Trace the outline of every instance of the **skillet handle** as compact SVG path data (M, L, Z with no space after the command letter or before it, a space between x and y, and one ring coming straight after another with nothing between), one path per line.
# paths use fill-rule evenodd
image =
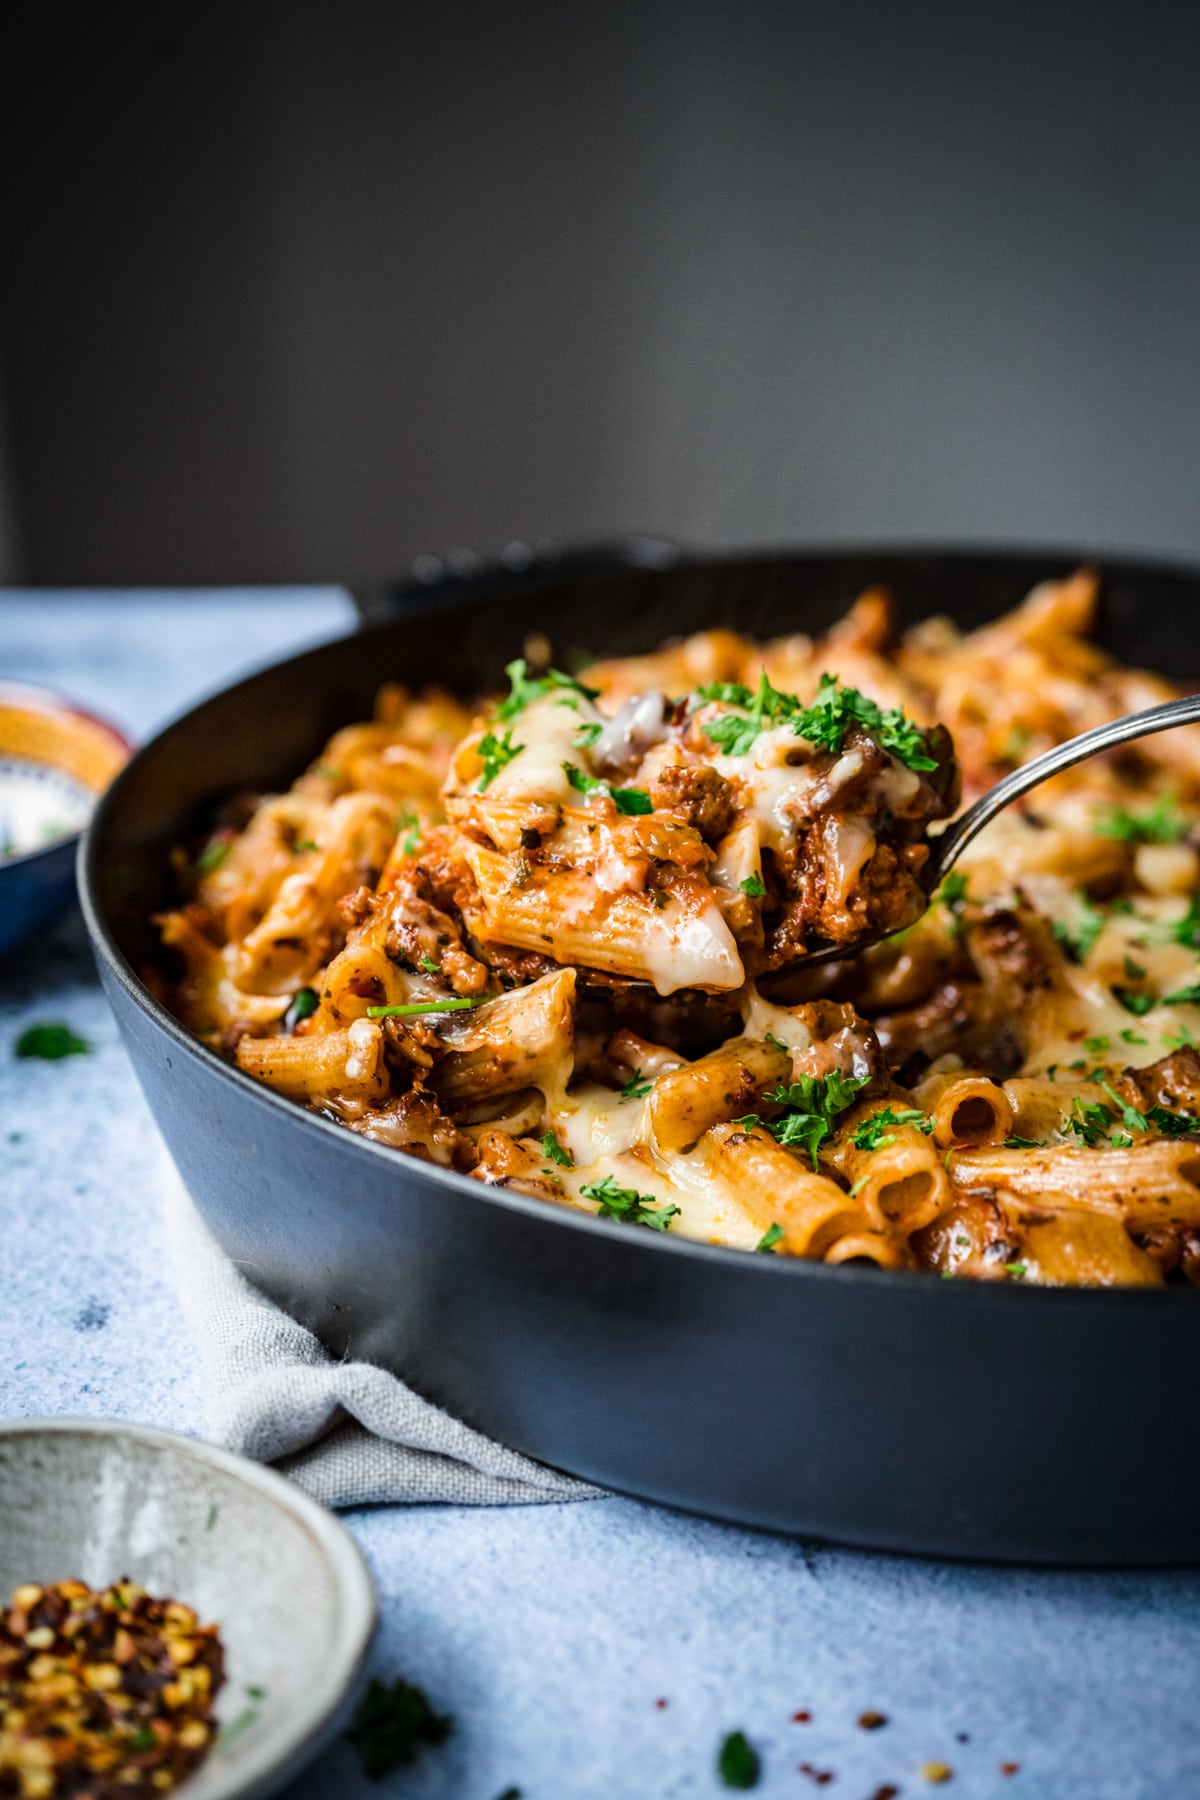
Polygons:
M416 558L407 576L393 583L372 584L350 589L362 624L420 613L484 594L534 589L551 583L639 568L656 569L671 567L683 558L681 546L664 539L633 535L590 545L563 544L548 538L533 544L513 542L497 556L488 558L465 548Z

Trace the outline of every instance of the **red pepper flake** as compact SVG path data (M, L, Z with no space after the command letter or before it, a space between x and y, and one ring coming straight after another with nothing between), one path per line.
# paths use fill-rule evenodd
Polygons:
M792 1715L792 1722L797 1723L806 1724L811 1722L812 1716L810 1710L799 1710Z
M835 1780L835 1772L831 1770L820 1770L808 1761L797 1765L797 1771L805 1775L817 1785L826 1785Z
M1002 1775L1009 1776L1014 1776L1019 1772L1021 1764L1015 1761L1007 1761L999 1764L999 1771Z
M889 1783L880 1786L870 1800L895 1800L902 1790L897 1786Z
M654 1702L655 1709L660 1711L666 1709L668 1704L667 1698L663 1697L659 1697Z
M858 1724L861 1729L869 1731L875 1731L885 1726L888 1722L887 1716L880 1712L872 1710L866 1710L859 1716Z

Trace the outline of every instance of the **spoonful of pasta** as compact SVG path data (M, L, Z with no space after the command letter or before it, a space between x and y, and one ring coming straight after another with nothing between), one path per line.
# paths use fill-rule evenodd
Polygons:
M1200 693L1167 702L1107 722L1062 742L1005 776L937 834L926 837L931 855L917 877L928 900L932 897L968 845L998 815L1048 779L1103 752L1161 732L1200 721ZM852 942L817 944L809 950L805 965L853 957L903 927L892 927L865 935Z
M940 725L925 727L824 672L808 700L775 688L764 668L755 689L735 681L708 681L678 699L647 683L617 696L552 668L535 677L521 659L507 669L512 689L455 749L442 796L454 836L455 891L469 932L488 952L574 967L585 984L648 983L663 997L691 987L711 994L740 990L748 978L853 956L915 922L964 848L998 813L1054 774L1105 749L1200 718L1200 696L1166 703L1090 730L1020 767L956 818L961 778L950 734Z

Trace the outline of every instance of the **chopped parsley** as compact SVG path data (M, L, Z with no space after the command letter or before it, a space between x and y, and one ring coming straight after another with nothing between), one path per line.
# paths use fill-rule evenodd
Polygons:
M777 1050L789 1055L788 1047L776 1036L769 1030L765 1033L764 1042Z
M426 955L422 955L418 960L418 967L423 971L428 973L435 974L439 972L439 965L434 959Z
M869 1077L847 1077L834 1069L826 1079L802 1074L792 1083L780 1086L765 1095L767 1102L787 1109L779 1119L764 1125L781 1146L792 1149L802 1149L809 1154L814 1169L818 1168L818 1152L832 1132L834 1119L851 1105L858 1092L869 1083ZM749 1130L761 1121L759 1115L748 1115L736 1123Z
M604 728L602 721L593 721L581 724L581 725L573 741L578 747L590 747L594 745L602 734Z
M313 1015L319 1007L319 995L313 987L307 986L297 990L293 997L284 1019L285 1026L290 1029Z
M856 1148L871 1151L892 1146L896 1140L889 1127L911 1125L927 1136L933 1131L934 1122L918 1108L893 1109L890 1105L858 1124L850 1138Z
M415 1016L453 1010L468 1009L485 1003L492 996L455 997L401 1004L369 1006L366 1013L369 1019Z
M1193 983L1165 996L1163 1004L1200 1004L1200 983Z
M1123 1028L1120 1034L1122 1041L1130 1045L1143 1045L1147 1044L1149 1040L1145 1037L1134 1032L1132 1028Z
M299 839L295 841L293 848L296 853L316 852L319 847L316 841L307 837L306 839Z
M1100 1055L1109 1050L1111 1046L1111 1039L1107 1036L1102 1035L1085 1038L1082 1046L1092 1055Z
M962 871L951 871L940 885L934 897L935 902L944 905L950 915L950 932L953 937L961 937L964 928L962 914L968 898L968 878Z
M1116 985L1113 989L1114 996L1125 1010L1138 1017L1143 1017L1159 1003L1153 992Z
M346 1736L355 1746L365 1773L372 1779L381 1777L397 1767L411 1763L422 1746L436 1746L444 1742L454 1728L453 1716L436 1714L422 1690L400 1678L389 1685L373 1679L357 1708Z
M638 1068L620 1089L620 1098L622 1102L629 1099L640 1099L648 1095L654 1084L653 1080L643 1080L642 1071Z
M573 1160L571 1155L560 1143L554 1130L548 1130L541 1139L542 1153L560 1167L571 1167Z
M1028 1271L1028 1265L1021 1261L1014 1261L1003 1265L1004 1271L1012 1279L1020 1281L1024 1279Z
M222 1746L226 1746L238 1739L258 1721L259 1713L256 1708L248 1707L242 1709L229 1725L222 1727L219 1734Z
M822 673L812 705L805 707L798 697L775 689L764 669L756 691L738 683L713 683L696 689L696 697L703 703L717 703L740 709L702 724L705 735L729 756L747 755L760 734L788 723L796 735L829 752L839 753L849 730L856 724L875 737L880 746L914 771L933 771L938 765L929 755L925 734L897 708L885 710L855 688L840 685L837 675Z
M1200 896L1192 895L1189 900L1187 908L1183 916L1172 924L1165 927L1165 937L1186 947L1200 949Z
M1186 1047L1195 1047L1196 1041L1192 1034L1186 1025L1181 1025L1177 1033L1163 1036L1162 1041L1168 1048L1174 1050Z
M1200 1129L1200 1121L1186 1114L1176 1114L1159 1105L1152 1106L1144 1111L1125 1101L1106 1080L1098 1083L1116 1107L1117 1113L1104 1103L1085 1104L1077 1098L1073 1103L1071 1114L1060 1121L1060 1130L1091 1149L1107 1138L1115 1148L1127 1148L1133 1143L1133 1136L1153 1132L1170 1138ZM1119 1122L1125 1126L1124 1130L1115 1129Z
M478 749L483 765L483 771L478 784L479 791L484 791L505 766L524 750L525 745L512 743L511 726L501 737L490 729L480 741Z
M1124 972L1128 980L1143 980L1148 972L1145 967L1139 964L1126 953L1123 962Z
M1172 844L1180 842L1188 835L1188 821L1179 811L1173 794L1166 794L1148 810L1138 813L1121 808L1107 809L1094 818L1092 829L1096 835L1133 844Z
M88 1053L91 1049L90 1043L78 1035L65 1023L54 1021L32 1023L17 1039L14 1045L14 1056L24 1059L60 1060L71 1055Z
M1041 1141L1028 1139L1014 1134L1004 1140L1004 1147L1018 1149L1044 1147Z
M600 690L588 686L562 671L551 669L542 677L529 677L526 659L518 658L505 667L510 682L511 694L497 707L496 718L500 721L507 721L515 718L533 701L555 691L577 694L591 700L597 697Z
M1071 961L1077 963L1085 961L1104 928L1105 915L1092 905L1085 894L1080 894L1077 921L1075 929L1060 921L1053 921L1053 934Z
M749 898L755 899L765 897L766 889L760 875L756 872L745 878L739 884L741 892Z
M1102 1103L1086 1103L1077 1097L1073 1100L1070 1114L1061 1118L1059 1128L1064 1136L1073 1137L1078 1144L1091 1149L1107 1138L1111 1128L1116 1122L1109 1108Z
M582 1196L599 1202L599 1217L612 1218L631 1225L642 1225L658 1231L666 1230L673 1218L679 1214L679 1207L671 1203L659 1203L654 1196L641 1194L635 1190L619 1186L614 1175L610 1174L602 1180L581 1186L580 1192Z
M195 871L197 875L204 876L214 871L222 865L230 854L232 845L230 839L211 838L198 856L195 863Z
M421 839L421 821L415 812L407 811L400 814L397 821L397 833L404 833L401 844L402 855L408 856L413 855Z
M565 761L562 766L573 789L584 794L601 793L612 799L619 812L626 815L636 815L647 814L653 811L653 803L647 791L631 788L611 788L608 783L587 774L575 765Z
M760 1758L741 1730L727 1734L721 1745L717 1761L717 1769L721 1782L727 1789L748 1790L758 1785L761 1771Z
M775 1248L783 1239L785 1234L782 1226L777 1222L772 1222L755 1247L758 1252L773 1252Z

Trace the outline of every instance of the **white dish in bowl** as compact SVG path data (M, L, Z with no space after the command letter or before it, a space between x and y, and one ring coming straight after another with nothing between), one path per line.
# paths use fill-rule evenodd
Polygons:
M280 1476L229 1452L182 1436L123 1421L55 1419L4 1423L0 1434L0 1606L23 1582L49 1583L74 1576L100 1588L126 1575L153 1594L181 1600L220 1628L227 1678L215 1705L223 1735L185 1788L189 1800L247 1800L272 1793L294 1777L338 1732L358 1690L376 1621L374 1587L359 1550L338 1520Z

